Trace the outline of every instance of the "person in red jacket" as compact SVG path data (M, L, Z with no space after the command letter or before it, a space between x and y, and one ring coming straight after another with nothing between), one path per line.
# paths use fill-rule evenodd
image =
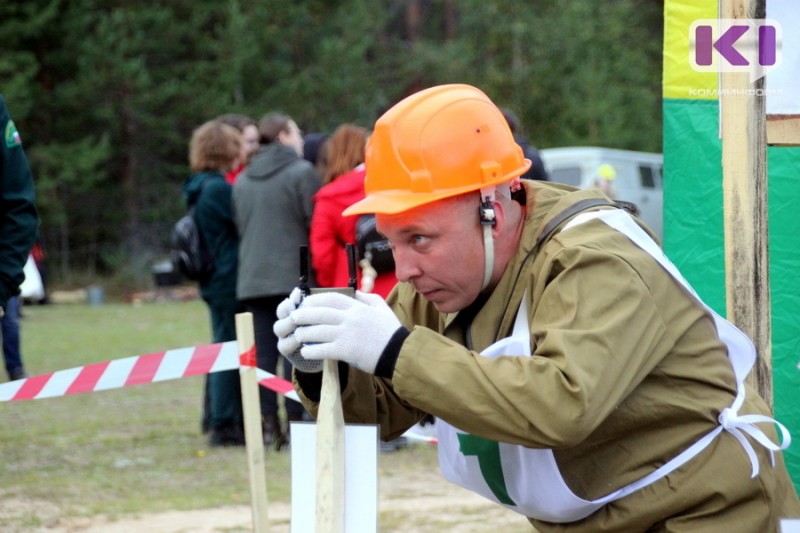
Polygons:
M349 278L348 262L345 247L347 243L355 243L357 216L342 216L342 211L365 197L364 182L366 171L364 165L367 130L352 124L346 123L339 126L326 142L327 165L323 180L323 185L314 197L315 204L310 227L310 248L313 266L319 287L347 287ZM394 272L380 273L375 280L372 292L386 297L397 282Z

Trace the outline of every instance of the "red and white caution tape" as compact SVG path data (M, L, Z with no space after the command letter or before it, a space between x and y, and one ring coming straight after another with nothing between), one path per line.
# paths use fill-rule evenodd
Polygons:
M236 369L241 366L253 366L255 362L255 352L239 354L236 340L202 346L190 347L96 363L0 384L0 402L51 398L128 387L145 383L152 383ZM292 382L256 367L258 384L295 401L300 401ZM403 435L413 442L437 443L436 438L421 431L415 426Z
M223 343L184 348L102 362L0 384L0 402L48 398L127 387L144 383L151 383L240 368L240 356L236 340ZM293 399L298 400L290 382L260 369L257 374L261 385Z
M256 368L258 381L260 385L282 395L288 398L299 402L300 400L291 382L283 378L277 376L259 368Z

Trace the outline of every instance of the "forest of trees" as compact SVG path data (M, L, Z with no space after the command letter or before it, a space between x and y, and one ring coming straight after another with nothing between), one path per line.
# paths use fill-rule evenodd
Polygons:
M0 87L20 131L35 176L41 219L41 234L48 257L51 279L64 284L91 276L121 276L133 283L148 282L152 263L164 258L171 225L183 211L180 187L187 174L187 143L193 127L221 113L240 111L257 119L272 110L291 114L305 132L330 131L344 121L370 127L381 112L406 95L434 84L460 82L477 85L499 104L515 110L527 134L536 146L593 145L661 152L661 68L663 0L299 0L290 2L274 0L30 0L0 3Z

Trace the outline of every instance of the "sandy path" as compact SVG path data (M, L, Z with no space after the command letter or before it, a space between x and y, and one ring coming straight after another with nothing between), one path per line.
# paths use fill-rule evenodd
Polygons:
M505 533L529 533L533 530L524 518L445 481L436 469L411 471L382 478L379 483L379 525L381 533L495 533L499 530ZM252 519L249 506L230 506L201 510L152 513L122 518L111 521L105 517L73 518L62 517L57 505L50 503L9 499L0 500L0 533L238 533L252 531ZM270 533L290 533L290 504L282 502L270 502L268 506ZM37 516L45 526L36 528L3 527L4 517L19 516L24 514Z

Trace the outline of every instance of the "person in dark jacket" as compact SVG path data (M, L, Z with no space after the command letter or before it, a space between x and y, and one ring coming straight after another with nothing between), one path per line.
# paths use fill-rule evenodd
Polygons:
M236 166L242 153L242 141L240 133L234 128L218 121L210 121L197 128L193 133L190 144L190 167L193 172L183 185L183 193L187 206L195 205L195 216L200 237L214 257L214 271L210 278L199 282L200 293L209 308L214 342L236 341L235 314L243 311L236 297L236 286L238 259L238 237L232 214L231 204L232 186L226 182L225 173ZM243 421L239 375L236 369L209 374L207 379L208 401L209 442L211 446L227 446L244 445Z
M4 99L0 95L0 129L4 137L0 146L0 317L4 312L9 298L19 294L19 288L24 278L23 269L36 237L38 222L38 215L35 203L35 188L32 176L19 134L6 106Z
M234 185L233 194L235 220L240 239L237 296L253 315L254 330L258 367L275 374L280 356L273 328L277 306L291 291L299 278L299 246L309 244L309 232L314 195L321 186L321 180L313 165L303 157L304 140L297 124L289 116L274 113L264 116L259 122L261 147ZM289 441L278 417L278 400L274 392L261 387L260 394L265 444L281 448ZM303 405L288 399L285 405L288 421L300 420L304 412ZM283 369L283 375L290 380L291 368L287 363Z
M0 146L0 322L2 322L3 352L5 365L8 376L11 381L26 377L20 353L19 330L19 288L24 278L23 269L36 237L38 225L38 215L35 203L35 188L32 176L17 128L11 118L3 98L0 95L0 129L3 133L4 137Z
M521 125L515 114L510 110L502 107L501 111L513 135L515 142L522 148L524 157L531 161L531 166L525 173L520 176L521 179L529 179L543 181L549 181L548 175L543 162L536 147L530 144L530 143L523 133Z

